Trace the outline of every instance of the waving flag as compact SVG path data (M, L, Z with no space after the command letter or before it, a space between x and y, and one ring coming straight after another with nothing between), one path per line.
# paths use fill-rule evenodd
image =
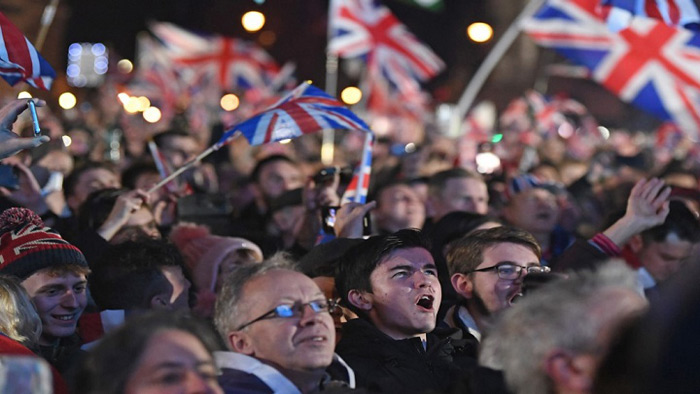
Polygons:
M700 14L696 5L693 0L602 0L603 12L607 15L608 23L615 31L628 26L634 16L640 16L658 19L671 26L681 26L696 31L700 30Z
M277 103L266 110L226 131L216 145L220 147L226 143L237 133L242 134L253 146L297 137L301 135L315 132L325 129L348 130L359 130L371 133L367 124L348 109L340 102L320 89L305 81Z
M438 74L444 67L442 60L428 47L423 44L384 6L376 0L332 0L329 25L330 34L328 47L329 52L344 58L366 57L369 68L378 68L401 92L412 86L406 82L410 79L424 81Z
M22 33L4 14L0 13L0 76L13 86L19 82L23 81L36 88L49 90L53 80L56 76L55 72L49 64L37 51Z
M365 140L363 146L362 156L360 164L356 168L353 176L341 199L341 204L344 204L348 202L366 203L371 172L373 139L375 138L371 132L365 134Z
M700 36L682 28L675 28L657 20L640 17L634 18L629 27L615 34L609 31L601 14L596 0L552 0L532 18L524 22L523 28L538 44L551 48L575 62L592 70L592 78L616 94L624 101L629 102L663 119L675 121L692 138L696 140L700 129Z
M223 90L246 90L256 88L263 88L272 83L280 72L280 68L271 56L261 48L250 42L238 39L216 35L203 36L169 23L153 23L150 28L153 32L173 53L173 61L182 67L193 69L202 72L212 73Z

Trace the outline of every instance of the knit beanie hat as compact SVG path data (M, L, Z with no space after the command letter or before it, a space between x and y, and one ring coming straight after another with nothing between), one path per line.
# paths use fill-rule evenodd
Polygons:
M37 214L27 208L10 208L0 213L0 274L11 275L23 280L42 269L70 265L78 265L88 267L87 261L79 249L66 241L55 231L45 226L43 222Z
M220 266L226 256L230 253L240 249L250 250L257 262L262 261L264 255L258 245L244 238L215 236L211 234L207 227L191 223L182 223L175 226L170 233L170 238L184 256L186 265L190 268L194 284L197 289L214 291Z

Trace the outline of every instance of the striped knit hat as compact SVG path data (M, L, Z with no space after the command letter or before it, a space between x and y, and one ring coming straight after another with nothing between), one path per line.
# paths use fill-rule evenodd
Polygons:
M0 214L0 274L16 276L22 281L41 269L66 265L78 265L88 267L87 261L79 249L66 241L55 231L45 226L42 220L31 210L24 208L10 208Z

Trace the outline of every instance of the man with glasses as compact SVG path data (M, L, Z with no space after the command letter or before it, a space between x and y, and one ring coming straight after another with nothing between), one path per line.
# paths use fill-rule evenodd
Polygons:
M436 325L437 313L441 300L441 290L436 267L426 240L420 231L405 229L391 234L372 237L349 249L341 258L336 276L336 285L343 303L360 317L343 324L342 337L337 346L337 351L355 371L358 385L372 391L398 393L443 392L474 365L474 359L463 357L449 338L441 339L431 333Z
M504 226L483 230L479 230L461 239L454 241L446 257L452 285L462 300L447 311L445 322L448 326L460 328L465 334L469 334L479 341L490 316L510 306L514 299L521 295L523 278L530 273L549 272L549 268L540 266L541 249L532 234L514 227Z
M312 393L337 384L325 371L335 360L339 363L342 377L353 386L354 378L351 369L342 367L344 363L340 358L334 355L335 335L333 320L330 313L334 304L327 300L317 285L309 278L291 268L291 263L278 257L262 263L240 266L225 278L216 302L214 321L217 328L230 351L215 353L217 365L222 371L219 382L226 393L254 392L259 393Z

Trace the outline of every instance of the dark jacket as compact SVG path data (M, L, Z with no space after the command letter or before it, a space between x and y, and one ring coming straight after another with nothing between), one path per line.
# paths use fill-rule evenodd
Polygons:
M342 338L335 350L354 370L358 387L364 387L371 391L386 393L416 393L437 391L442 392L448 390L454 382L466 372L475 367L475 360L470 357L463 357L452 343L452 338L440 339L432 334L427 334L427 350L423 346L422 341L418 338L395 340L384 334L368 321L360 318L352 320L344 324Z

